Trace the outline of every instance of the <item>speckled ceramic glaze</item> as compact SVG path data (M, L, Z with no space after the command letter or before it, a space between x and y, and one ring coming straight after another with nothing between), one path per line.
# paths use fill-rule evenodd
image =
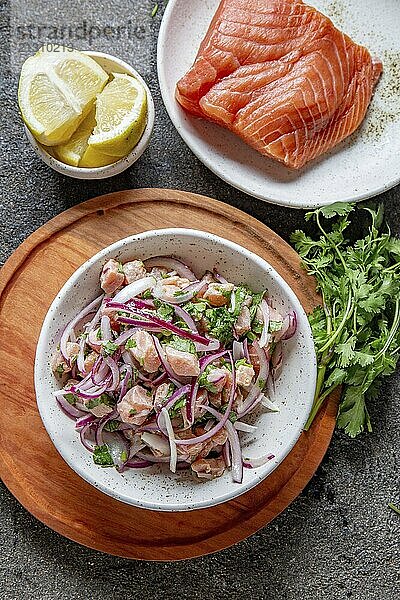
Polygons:
M185 229L167 229L146 232L122 240L104 249L79 268L66 283L53 302L44 321L38 343L35 364L35 387L39 411L48 433L57 449L68 464L84 479L105 493L132 505L160 511L183 511L211 506L233 498L250 489L270 474L285 457L297 441L311 408L316 378L316 361L311 332L306 315L293 291L268 263L241 246L208 233ZM103 263L113 256L122 261L139 258L144 259L161 254L178 257L191 266L198 276L215 267L228 281L247 284L256 291L267 289L276 307L285 312L293 308L298 314L298 331L292 339L284 343L284 361L281 378L277 381L275 401L280 413L272 413L260 410L257 418L251 415L251 422L256 422L258 429L255 434L241 434L245 457L255 458L271 453L275 455L274 460L254 470L244 469L243 484L234 483L229 470L220 478L210 481L200 480L185 470L172 475L164 465L119 473L113 468L102 468L94 465L91 454L83 448L73 422L59 408L52 394L60 387L50 369L50 360L64 327L82 308L99 295L99 277Z
M163 99L170 117L181 136L201 161L218 176L235 187L255 197L282 205L301 208L322 206L339 200L344 201L360 200L371 197L392 187L400 182L400 97L399 90L400 34L400 9L398 0L309 0L311 4L331 18L336 25L356 41L368 47L372 54L382 59L384 72L375 92L366 118L358 130L331 151L296 172L256 152L229 131L207 121L187 115L174 99L176 83L191 66L220 0L170 0L163 19L158 42L158 73Z
M51 168L64 175L79 179L102 179L114 176L124 171L138 160L149 144L154 125L155 113L154 104L151 93L146 83L136 70L123 61L113 56L99 52L83 52L92 58L108 73L125 73L135 78L142 83L146 91L148 109L146 127L139 141L129 154L112 164L96 168L81 168L68 165L58 160L49 153L43 145L38 142L25 125L25 131L27 138L38 156Z

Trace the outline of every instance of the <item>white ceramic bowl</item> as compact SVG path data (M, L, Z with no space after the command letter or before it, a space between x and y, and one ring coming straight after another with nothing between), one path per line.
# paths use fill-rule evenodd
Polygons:
M232 499L252 488L272 472L293 447L300 435L311 408L316 378L316 360L311 332L307 317L295 294L278 273L265 261L237 244L206 232L184 229L167 229L145 232L119 241L104 249L86 262L70 277L53 302L44 321L38 343L35 364L35 387L39 411L48 433L57 449L68 464L84 479L105 493L128 504L159 511L183 511L207 507ZM279 413L261 412L257 420L258 429L255 434L242 435L245 457L258 457L270 453L275 454L275 459L254 470L244 469L243 484L233 483L230 471L213 481L199 480L188 472L182 471L172 474L165 465L136 470L132 469L121 474L112 468L100 468L93 463L91 454L83 448L73 422L59 408L52 395L60 386L51 372L49 363L63 328L81 309L99 294L99 276L103 263L112 256L123 261L135 258L144 259L161 254L177 256L192 267L198 276L215 267L231 282L247 284L257 292L267 288L278 309L294 309L298 316L298 330L294 337L285 343L282 375L276 385L276 404L281 409Z
M25 125L25 133L30 143L38 156L50 167L61 174L78 179L104 179L118 174L124 171L139 159L149 144L154 124L155 112L153 99L150 91L145 81L135 69L125 62L113 56L99 52L85 51L84 53L92 58L108 73L124 73L134 77L141 82L146 91L148 108L147 121L146 127L141 138L137 144L129 154L112 164L96 168L86 168L70 166L60 161L51 155L42 144L38 142L27 127Z

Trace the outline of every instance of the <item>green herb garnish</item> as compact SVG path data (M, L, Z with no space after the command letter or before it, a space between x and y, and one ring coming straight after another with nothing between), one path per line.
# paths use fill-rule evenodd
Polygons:
M108 341L102 343L102 348L103 354L108 355L112 355L118 348L118 346L114 343L113 342L108 340Z
M281 330L283 325L283 321L276 321L270 320L269 323L269 332L273 333Z
M135 348L137 347L137 343L135 339L131 338L129 338L125 344L125 348L129 349L131 348Z
M64 397L70 405L75 405L79 398L75 395L71 393L66 393L68 394L64 394Z
M183 395L182 397L178 399L174 406L169 409L168 412L170 416L170 418L174 418L177 417L180 410L182 408L186 405L186 395Z
M105 467L109 467L114 466L114 463L110 453L107 445L105 444L101 446L95 446L93 453L93 459L94 463L100 466Z
M108 406L113 407L115 403L109 395L105 393L102 394L102 395L96 398L89 400L86 404L87 408L90 410L100 405L104 405Z
M205 301L200 301L196 302L189 302L185 305L185 309L192 317L195 321L200 321L205 314L205 311L209 308L209 304Z
M113 419L114 420L107 421L105 425L104 426L104 430L107 431L112 432L116 431L119 427L120 423L120 421Z
M244 358L240 359L235 362L235 367L236 369L241 366L252 367L252 365Z
M196 349L195 344L191 340L182 338L178 336L174 335L168 339L168 345L177 350L194 354L196 354Z
M174 315L174 311L173 307L159 300L155 299L154 303L157 309L157 315L161 318L167 321L171 321Z
M233 317L238 317L242 309L244 301L245 301L247 297L251 295L251 292L244 286L239 286L233 290L232 294L234 294L235 300L235 308L233 312L231 313Z
M367 212L370 223L365 237L350 241L350 215L355 209L355 204L337 203L306 214L306 220L314 219L320 234L319 239L315 239L298 230L292 236L292 240L308 272L316 277L324 305L315 309L310 318L318 359L318 377L313 408L305 428L308 429L327 396L339 385L343 386L337 423L349 436L354 437L365 430L372 431L367 402L377 396L381 378L390 374L395 370L400 350L400 240L391 236L389 228L383 225L383 206L372 208L370 204L358 208ZM333 219L331 228L323 219Z
M233 328L236 318L233 314L230 313L226 307L218 307L216 308L208 308L205 312L205 317L207 321L208 328L208 332L210 336L217 339L226 346L233 340Z

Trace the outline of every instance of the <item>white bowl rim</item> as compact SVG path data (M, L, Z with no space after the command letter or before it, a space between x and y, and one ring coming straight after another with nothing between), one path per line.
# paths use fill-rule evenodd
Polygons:
M52 319L52 315L60 300L68 293L83 274L96 262L104 256L118 250L122 247L140 240L156 236L196 236L220 243L258 263L276 282L290 298L291 303L298 314L307 315L295 293L286 281L267 261L251 251L236 243L211 233L199 230L186 228L165 228L146 231L123 238L102 249L82 264L70 277L62 287L52 302L44 319L37 344L34 367L34 383L37 406L44 426L49 436L57 450L66 463L84 480L107 495L127 504L141 508L163 512L183 512L211 507L235 499L255 487L271 474L284 460L296 444L302 432L312 405L317 373L316 357L311 328L306 317L306 332L308 337L304 339L310 346L313 358L312 374L308 396L308 410L302 421L299 420L295 435L286 446L285 451L270 471L261 478L254 477L248 484L241 484L216 498L202 501L196 501L196 505L172 502L167 505L161 505L156 502L138 501L101 483L81 466L78 461L71 460L63 446L56 441L51 434L50 420L42 409L46 401L40 398L40 370L47 337L46 332Z
M33 135L27 126L24 124L25 135L38 156L42 159L45 164L60 173L74 178L83 179L100 179L113 176L122 172L128 168L138 160L146 149L150 142L155 120L155 110L154 101L150 90L146 82L139 72L126 62L110 54L96 51L80 51L93 58L105 59L118 65L123 71L137 79L141 82L146 91L147 99L147 121L145 129L139 141L129 154L108 165L90 168L76 167L62 162L48 153L44 147Z

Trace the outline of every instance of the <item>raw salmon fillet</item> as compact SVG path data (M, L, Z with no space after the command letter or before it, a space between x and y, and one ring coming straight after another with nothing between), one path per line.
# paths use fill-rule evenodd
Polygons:
M367 49L357 44L336 28L326 16L299 0L222 0L212 21L192 67L177 84L176 98L185 110L228 128L261 153L296 169L327 151L352 133L362 122L371 99L374 86L382 71L381 61L373 60Z

